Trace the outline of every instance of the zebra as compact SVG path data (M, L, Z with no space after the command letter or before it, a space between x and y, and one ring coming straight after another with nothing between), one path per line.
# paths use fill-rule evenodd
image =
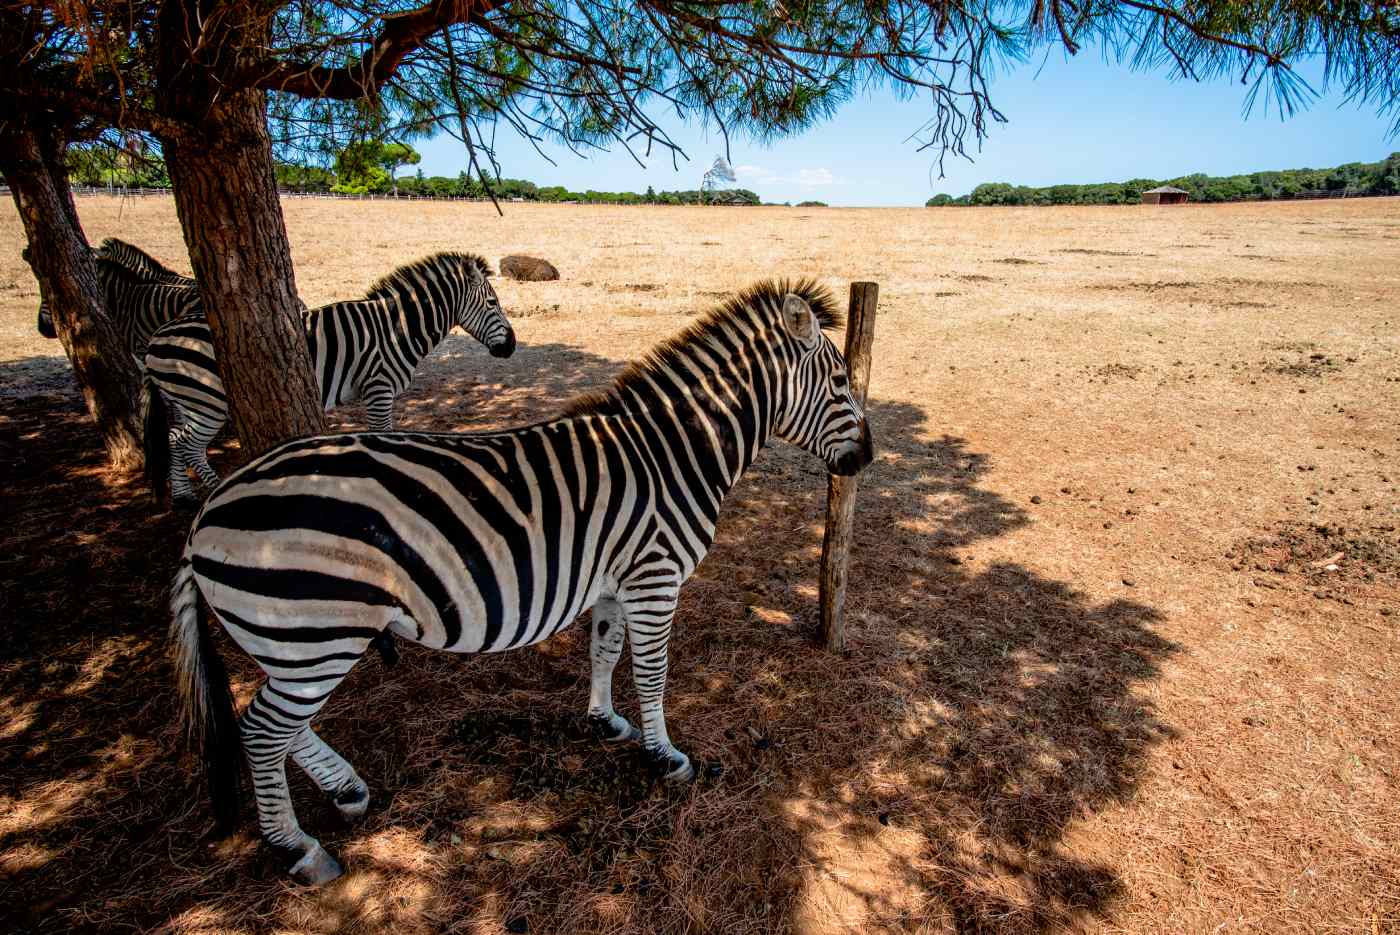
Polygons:
M156 329L175 318L204 318L204 303L196 286L146 279L146 273L98 253L91 259L97 269L97 279L107 311L126 340L126 348L143 371L146 366L146 347ZM46 337L58 337L46 301L39 304L39 333Z
M128 349L139 367L143 367L146 346L153 332L162 324L175 318L191 316L203 318L203 305L195 280L172 271L136 246L116 238L107 238L93 253L93 261L106 308L126 340ZM58 337L47 303L41 301L38 312L37 329L43 337L52 339Z
M370 791L355 769L308 725L372 642L385 630L433 648L462 653L496 652L539 643L592 607L590 721L603 738L640 741L668 780L688 781L695 769L669 738L663 711L670 633L679 589L712 545L722 500L771 438L784 439L821 458L832 474L853 475L873 459L873 446L863 407L851 394L844 359L822 329L841 325L829 292L812 280L760 282L702 317L623 372L607 391L576 400L557 418L509 430L475 433L354 433L290 441L242 467L213 492L192 525L171 591L171 634L185 726L203 758L219 823L227 828L237 816L244 758L251 772L262 836L290 860L290 876L305 885L326 882L343 872L337 860L300 828L289 796L284 765L289 754L348 820L365 815ZM198 605L201 594L231 639L254 658L268 678L240 718L236 719L225 673ZM641 715L640 731L612 707L612 673L628 639Z
M458 324L484 344L494 357L509 357L514 351L517 338L487 277L493 275L490 266L479 256L445 251L400 267L372 285L364 298L322 306L306 313L304 325L325 409L363 398L371 431L390 431L394 399L408 387L418 363L443 340L452 327ZM195 501L187 469L192 466L203 484L212 489L220 480L208 462L207 448L228 419L227 402L207 323L201 317L175 319L156 331L145 354L147 413L145 435L147 477L159 497L168 479L172 501L181 505ZM169 408L174 408L181 419L173 427Z

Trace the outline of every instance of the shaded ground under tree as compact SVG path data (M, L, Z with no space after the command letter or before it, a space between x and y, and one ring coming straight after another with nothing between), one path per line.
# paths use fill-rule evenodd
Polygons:
M63 361L20 363L26 392L0 412L1 509L7 517L3 610L9 633L0 657L0 927L43 932L129 928L462 931L526 922L531 932L1056 931L1086 916L1111 916L1119 884L1111 868L1078 855L1064 841L1071 822L1132 795L1148 748L1171 734L1143 693L1175 646L1154 634L1155 609L1125 600L1093 605L1068 586L1011 563L971 569L952 554L1026 523L1023 511L985 485L988 461L910 404L872 401L879 458L863 480L849 595L851 654L835 658L813 646L824 487L821 465L792 448L767 451L726 505L717 545L680 597L667 711L673 737L702 766L696 783L679 789L649 783L632 753L589 741L579 723L588 698L587 628L580 625L540 647L505 655L456 657L407 645L396 669L367 657L333 697L317 724L369 782L373 801L365 823L346 830L298 772L292 783L305 826L345 859L347 877L317 892L290 889L249 819L240 835L214 843L202 784L175 731L163 599L188 519L157 512L141 488L105 470L100 440L62 377ZM405 428L483 427L546 415L571 394L603 383L619 364L560 345L523 346L513 359L496 362L455 336L397 410ZM251 694L257 669L220 636L240 700ZM620 711L636 710L625 665L616 678ZM214 464L226 472L235 454L221 449Z

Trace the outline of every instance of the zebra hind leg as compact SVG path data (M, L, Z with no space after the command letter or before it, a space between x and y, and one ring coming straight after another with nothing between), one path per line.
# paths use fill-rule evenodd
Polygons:
M186 418L169 431L169 447L170 457L169 476L171 503L176 508L187 508L198 504L189 475L189 452L187 438L189 434L191 422Z
M320 709L329 693L344 676L329 676L328 680L306 683L271 678L260 690L239 721L244 748L252 776L261 833L268 844L288 857L291 863L288 873L299 883L313 886L329 882L344 873L342 867L316 840L301 829L292 804L285 771L286 755L299 742L308 756L315 747L300 738L312 716Z
M615 667L621 655L625 639L625 625L621 606L613 599L603 599L594 606L590 654L592 672L588 720L595 734L607 742L619 742L639 739L641 734L631 723L614 711L612 699L612 680Z
M352 823L365 815L370 801L368 786L343 757L313 731L308 723L292 742L289 751L292 758L307 774L322 792L330 797L343 818Z
M208 448L223 426L223 422L211 423L191 417L186 424L189 428L184 440L186 447L185 455L186 463L192 465L196 474L208 492L219 485L221 479L210 464L208 458Z

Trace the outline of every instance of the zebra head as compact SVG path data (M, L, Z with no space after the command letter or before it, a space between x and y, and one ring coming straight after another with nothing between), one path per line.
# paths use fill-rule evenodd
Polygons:
M788 399L775 427L777 436L822 459L832 475L853 476L873 460L873 442L864 409L851 392L845 359L821 328L821 323L806 300L789 292L784 298L781 316L783 329L795 346L795 357L788 375Z
M469 256L467 284L456 323L485 346L494 357L503 358L511 356L516 348L516 339L514 331L505 315L495 291L488 278L493 272L483 259Z
M38 309L36 326L39 333L44 337L49 339L53 339L57 338L57 334L51 313L46 302L41 302Z
M51 313L46 302L41 299L37 314L37 330L44 337L50 339L57 339L57 334ZM26 263L33 267L32 252L30 246L25 246L21 252L21 258Z

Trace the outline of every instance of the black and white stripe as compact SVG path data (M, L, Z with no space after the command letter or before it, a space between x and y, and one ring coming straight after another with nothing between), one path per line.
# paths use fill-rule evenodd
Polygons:
M237 777L219 766L239 736L204 625L193 609L201 592L230 637L257 661L269 677L238 723L252 774L263 836L292 857L292 875L311 884L338 876L341 868L297 823L283 767L288 753L349 818L364 813L369 791L354 769L311 730L308 723L369 646L387 633L460 654L502 651L541 642L593 607L591 719L610 740L631 739L639 734L612 706L612 673L628 638L641 714L641 741L672 778L689 778L693 767L668 737L663 708L670 631L679 589L711 546L722 500L770 438L783 438L822 458L833 473L853 474L871 460L870 434L862 409L848 389L844 359L820 328L837 322L827 291L806 282L759 284L707 316L625 372L608 392L573 404L560 418L508 431L470 434L360 433L292 441L241 468L211 495L192 527L174 587L172 631L187 713L204 750L216 799L227 813Z
M115 263L148 282L197 288L196 280L170 269L140 248L130 243L114 237L109 237L104 240L94 253L95 259L107 260Z
M515 350L515 336L488 278L492 272L483 258L459 253L440 253L400 267L374 284L363 299L335 303L309 311L305 319L307 338L325 409L363 398L371 430L390 431L394 399L409 386L418 363L444 339L455 324L477 338L496 357L507 357ZM150 385L160 392L152 398L146 442L151 465L168 463L171 494L176 501L194 497L187 471L191 466L207 486L219 482L207 459L207 448L228 419L227 402L207 323L200 317L171 321L158 330L149 343L144 361ZM178 426L163 428L162 398L176 410ZM157 448L168 443L168 453ZM153 478L163 487L165 478Z
M174 272L134 245L116 238L108 238L92 254L99 284L108 313L120 330L139 367L143 366L147 342L159 326L175 318L190 316L202 317L202 304L195 280ZM46 338L56 338L57 334L47 302L40 302L36 329Z

